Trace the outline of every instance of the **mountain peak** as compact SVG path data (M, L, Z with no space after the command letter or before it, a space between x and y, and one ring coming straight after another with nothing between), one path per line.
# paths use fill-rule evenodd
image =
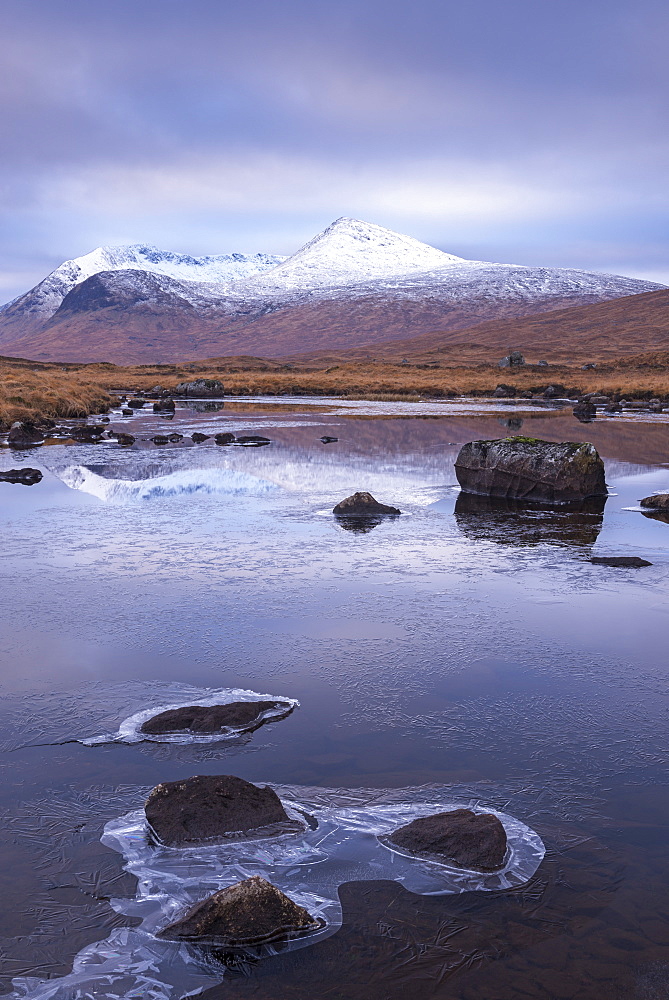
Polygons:
M374 224L352 218L340 217L281 264L254 279L254 285L312 288L393 277L395 275L427 271L453 264L463 263L463 259L443 252L413 238Z

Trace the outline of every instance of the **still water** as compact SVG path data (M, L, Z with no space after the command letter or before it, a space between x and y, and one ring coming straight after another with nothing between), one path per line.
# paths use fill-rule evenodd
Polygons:
M0 467L38 466L45 478L34 488L0 483L2 547L0 916L1 991L15 997L205 997L209 1000L390 1000L407 997L446 1000L662 1000L669 997L669 791L667 782L669 525L637 510L639 498L669 487L669 424L661 417L611 417L580 425L569 412L485 403L399 404L288 400L229 400L218 412L184 404L170 423L147 412L111 423L137 436L136 446L50 444L26 453L0 452ZM510 816L539 836L546 855L529 879L511 887L467 885L436 895L413 873L405 878L379 853L349 857L327 889L342 925L315 943L226 969L198 964L197 955L157 956L140 924L141 850L121 822L159 781L225 772L281 788L288 796L322 810L416 809L426 802L474 803ZM605 460L610 495L602 512L489 511L459 495L452 465L462 442L519 433L555 440L592 440ZM290 716L237 739L202 745L114 740L123 719L145 709L206 696L204 689L242 689L300 701ZM363 525L340 525L330 514L333 504L358 489L402 509L401 517ZM262 448L151 444L155 433L265 434L273 443ZM591 564L592 555L639 555L654 565L639 570ZM305 891L326 891L315 864L294 877ZM86 961L100 964L100 974L76 975Z

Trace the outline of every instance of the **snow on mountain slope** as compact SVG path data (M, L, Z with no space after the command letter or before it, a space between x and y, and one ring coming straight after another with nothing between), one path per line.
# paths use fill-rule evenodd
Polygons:
M379 226L348 218L340 218L282 263L261 275L257 274L246 284L261 289L303 289L342 285L429 270L453 264L466 264L463 259L446 253L418 241Z
M65 297L76 285L101 272L127 270L147 272L186 282L229 283L276 266L287 258L265 254L246 255L237 253L195 258L186 254L178 254L139 244L119 247L100 247L82 256L63 263L31 290L4 306L0 312L15 313L19 311L36 319L46 320L55 313Z

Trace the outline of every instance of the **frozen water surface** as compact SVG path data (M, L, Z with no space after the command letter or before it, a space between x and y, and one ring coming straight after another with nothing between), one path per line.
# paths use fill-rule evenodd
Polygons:
M34 488L0 483L3 550L1 793L3 990L26 997L183 996L311 1000L316 995L372 1000L418 995L428 998L647 998L668 996L660 971L669 964L667 738L666 653L669 525L638 510L640 497L669 488L669 428L664 418L621 416L580 424L567 412L477 401L423 404L239 399L212 413L183 404L169 423L147 411L111 423L136 435L136 446L53 444L25 453L0 452L3 469L23 464L43 469L44 480ZM318 848L318 828L303 839L323 860L272 868L272 878L330 916L327 933L312 941L222 965L149 936L143 867L153 863L139 833L130 851L133 816L153 784L200 773L229 773L270 785L338 831ZM405 817L429 803L469 804L503 813L540 838L546 857L521 884L432 894L423 863L398 859L352 818L397 807ZM452 462L464 441L520 432L556 440L592 440L604 457L611 494L602 512L483 511L458 494ZM119 738L127 721L147 711L239 691L299 701L299 710L256 731L222 740L163 742ZM403 516L351 528L321 513L357 489L401 508ZM156 883L155 913L232 879L235 859L220 857L200 884ZM256 449L190 443L192 431L266 434L273 444ZM641 570L592 565L591 555L640 555L653 564ZM180 444L156 447L149 440L167 426L186 435ZM86 986L93 962L102 963L106 985ZM237 857L241 872L277 862Z

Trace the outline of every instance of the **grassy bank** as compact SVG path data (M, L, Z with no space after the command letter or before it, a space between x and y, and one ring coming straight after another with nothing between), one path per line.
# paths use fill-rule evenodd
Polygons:
M0 362L0 430L6 430L17 420L40 424L46 420L70 417L82 417L94 412L105 412L113 403L115 397L98 382L85 374L64 372L55 366L45 371L32 371L28 365L4 364Z
M423 360L400 362L345 361L325 367L298 361L289 364L258 358L227 358L180 365L151 365L122 367L109 364L58 365L6 358L0 360L0 426L6 429L12 421L83 416L107 409L112 403L115 391L149 391L158 386L171 392L179 382L212 377L222 381L226 395L322 395L375 400L416 400L427 397L445 398L463 395L490 396L501 382L513 386L518 393L529 391L540 392L550 383L573 394L597 391L610 395L644 398L669 396L669 351L626 358L591 369L555 364L544 367L531 364L517 370L501 369L495 364L443 365Z

